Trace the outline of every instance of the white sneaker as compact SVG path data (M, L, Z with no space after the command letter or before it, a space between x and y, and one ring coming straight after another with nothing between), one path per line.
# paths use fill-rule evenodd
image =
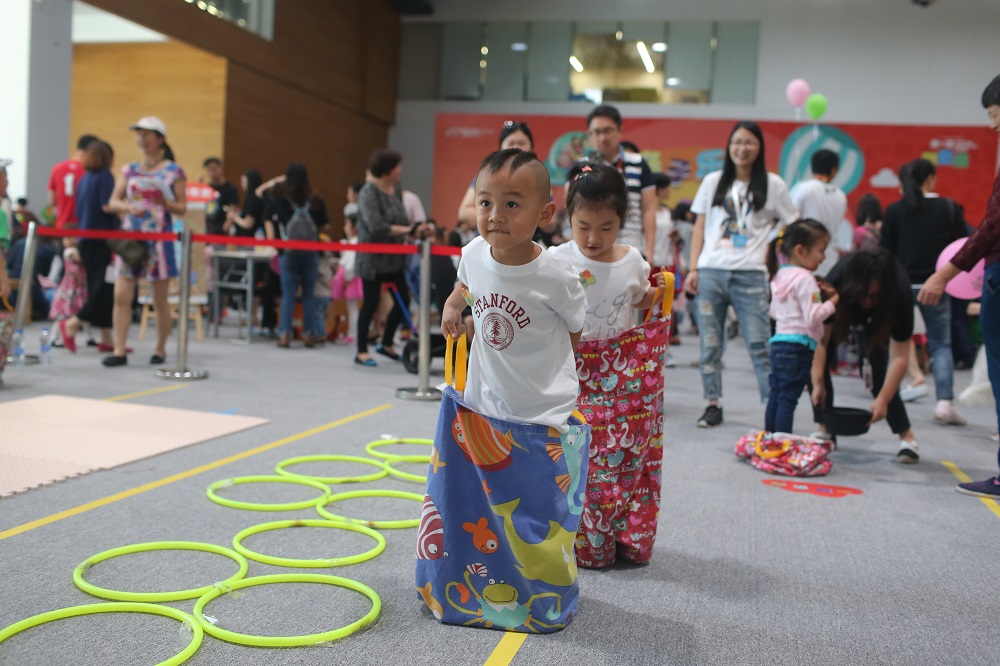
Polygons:
M939 424L950 425L965 426L967 423L966 419L957 411L951 401L947 400L939 400L934 412L934 421Z
M919 449L916 440L901 440L896 459L900 464L915 464L919 462Z
M922 384L916 386L908 385L899 391L900 398L905 402L911 402L927 396L928 392L926 385Z
M671 353L667 352L665 355L664 363L664 367L668 367L668 368L676 366L676 362Z

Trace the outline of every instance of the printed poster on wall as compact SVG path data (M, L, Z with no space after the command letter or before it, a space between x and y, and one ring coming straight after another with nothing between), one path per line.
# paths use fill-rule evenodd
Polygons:
M768 170L779 174L789 186L811 177L810 155L822 147L838 152L842 166L834 182L848 194L850 219L860 197L870 192L876 195L884 206L900 198L897 171L903 163L922 156L937 164L938 193L964 205L967 221L976 227L981 222L996 173L998 144L996 134L986 126L909 126L850 124L835 125L769 121L760 123L765 138L765 156ZM704 175L722 167L724 146L735 120L625 117L622 138L636 143L653 171L667 173L674 183L668 203L671 207L683 200L692 200ZM477 172L479 160L498 147L500 131L508 115L440 113L436 115L433 206L434 215L442 222L453 225L460 202ZM586 132L584 111L578 116L519 116L514 119L528 123L534 137L535 150L548 166L556 199L560 203L567 169L592 149Z

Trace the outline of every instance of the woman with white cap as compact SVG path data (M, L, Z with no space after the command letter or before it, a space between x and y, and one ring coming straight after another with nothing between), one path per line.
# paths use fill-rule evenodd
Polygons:
M109 205L112 211L122 214L122 230L167 233L174 231L172 215L182 215L186 212L185 173L174 161L173 153L166 141L167 130L162 120L148 115L129 127L136 132L137 144L142 153L142 160L125 165L116 181ZM126 341L131 321L131 306L138 277L144 277L151 282L156 316L157 343L150 364L163 364L166 357L165 346L172 328L172 317L168 302L169 279L179 275L173 241L148 242L144 259L127 264L120 255L116 257L115 305L113 318L114 338L114 353L103 360L104 366L115 367L127 364Z

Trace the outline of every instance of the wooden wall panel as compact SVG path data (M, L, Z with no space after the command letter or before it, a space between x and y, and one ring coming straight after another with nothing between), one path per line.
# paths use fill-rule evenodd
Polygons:
M227 174L234 180L247 168L257 168L265 178L284 172L290 161L302 161L309 170L312 187L326 200L335 228L340 229L346 188L351 182L363 179L365 164L371 151L384 145L387 130L382 123L360 116L289 85L284 85L248 68L230 62L226 94L228 106L225 136Z
M139 158L133 134L127 127L143 116L156 115L163 119L168 129L168 141L189 178L194 181L200 176L202 160L209 155L222 155L224 144L226 60L178 42L134 44L82 44L74 46L69 155L75 147L75 141L81 134L92 133L106 140L115 148L117 166Z

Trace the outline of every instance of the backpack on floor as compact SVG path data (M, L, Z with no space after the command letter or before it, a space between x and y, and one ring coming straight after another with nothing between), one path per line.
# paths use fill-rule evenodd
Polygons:
M820 476L828 474L833 465L828 456L834 445L829 441L798 436L786 433L772 433L761 430L755 430L740 438L735 447L735 455L745 460L759 470L771 474L796 477L807 476Z

